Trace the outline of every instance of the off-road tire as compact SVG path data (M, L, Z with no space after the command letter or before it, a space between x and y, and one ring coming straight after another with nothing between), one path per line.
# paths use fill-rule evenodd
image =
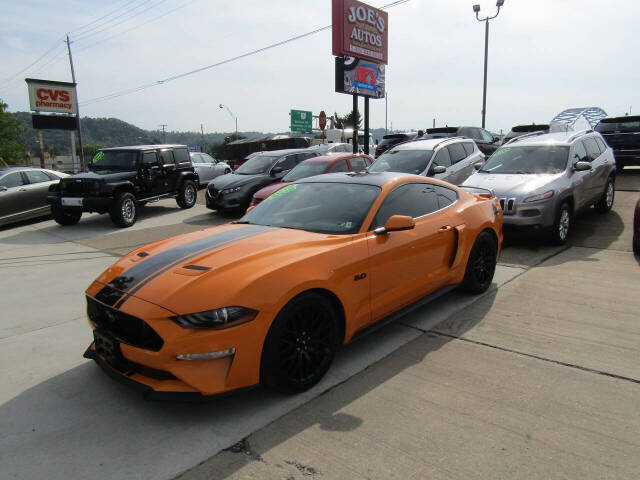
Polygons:
M496 267L497 261L497 246L495 238L488 231L483 231L477 237L471 250L467 264L463 281L459 288L468 293L475 294L479 294L484 292L488 289L492 282Z
M191 208L195 205L197 198L197 188L195 183L191 180L184 180L181 185L177 196L176 201L179 207L183 209L187 209Z
M127 228L131 226L136 222L138 210L138 204L134 195L128 192L122 192L117 194L109 211L112 222L117 226L123 228Z
M311 291L295 297L279 313L270 328L263 347L261 363L261 383L268 388L287 393L295 393L305 391L318 383L328 370L332 362L339 343L339 329L338 316L332 303L322 295Z
M82 211L64 209L61 207L56 205L52 205L51 209L53 218L59 225L66 226L74 225L78 223L82 215Z

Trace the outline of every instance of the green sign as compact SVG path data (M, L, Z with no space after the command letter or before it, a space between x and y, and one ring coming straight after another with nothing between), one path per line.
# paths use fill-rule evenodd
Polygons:
M293 110L293 108L290 112L291 124L291 132L297 132L312 133L312 111Z

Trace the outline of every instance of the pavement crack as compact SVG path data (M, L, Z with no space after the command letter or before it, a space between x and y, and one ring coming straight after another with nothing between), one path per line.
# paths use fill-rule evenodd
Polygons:
M483 342L462 337L437 331L438 330L433 330L428 333L431 333L445 337L459 340L481 346L483 346L510 353L539 360L550 363L587 372L614 378L626 381L633 383L640 384L640 379L633 378L578 365L551 359L537 355L524 352Z

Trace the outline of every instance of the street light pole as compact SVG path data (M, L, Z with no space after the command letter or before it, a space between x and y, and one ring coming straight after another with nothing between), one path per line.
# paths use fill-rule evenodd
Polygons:
M480 6L479 4L473 5L473 10L475 13L477 21L485 22L485 38L484 61L484 74L483 91L482 114L482 128L485 128L486 108L487 75L488 59L489 22L489 20L496 18L500 12L500 8L504 5L504 0L497 0L496 7L497 5L497 10L496 14L492 16L488 16L483 19L479 18Z
M237 116L233 114L233 113L229 108L228 106L221 104L219 106L220 109L225 108L233 119L234 119L235 123L235 133L236 141L238 136L237 120Z

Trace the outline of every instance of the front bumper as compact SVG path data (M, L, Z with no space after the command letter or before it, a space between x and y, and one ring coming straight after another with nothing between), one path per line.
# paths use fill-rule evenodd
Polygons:
M104 212L108 210L113 201L113 197L64 197L81 201L81 205L62 205L63 201L61 196L56 196L50 195L46 197L47 204L54 206L75 211L92 212Z
M547 228L553 226L555 219L554 201L540 201L542 202L520 203L513 202L512 206L503 207L504 216L503 217L503 223L505 227L522 227Z
M263 311L251 322L222 330L206 329L185 329L170 319L175 313L141 299L130 296L117 309L95 300L96 295L104 289L104 285L94 282L87 291L88 300L105 312L104 320L98 320L92 307L89 324L94 332L94 342L85 353L85 357L94 359L107 373L128 383L134 383L145 392L145 398L169 396L180 393L193 398L216 396L259 384L262 345L274 315ZM178 360L177 355L217 352L235 347L235 354L220 358L192 360ZM138 333L141 329L134 330L133 324L142 324L147 333L152 330L162 341L149 346L134 335L127 337L128 332ZM105 348L103 341L105 337L111 339L114 345L113 349ZM126 320L134 323L117 323ZM101 344L96 348L98 340Z
M243 191L225 194L218 192L212 196L211 190L207 188L205 197L206 199L206 207L213 210L228 210L241 208L246 205L248 206L250 199L247 198L247 193Z

